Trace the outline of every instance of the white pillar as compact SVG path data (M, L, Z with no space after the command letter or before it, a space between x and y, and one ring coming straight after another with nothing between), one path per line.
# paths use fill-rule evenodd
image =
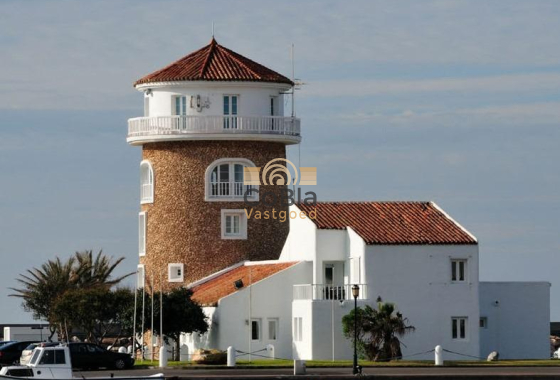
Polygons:
M189 349L187 345L185 344L184 344L180 346L180 361L189 361Z
M266 347L268 355L271 359L275 359L275 349L274 345L270 344Z
M227 366L230 367L235 367L236 365L236 354L235 349L233 346L229 346L227 349Z
M443 366L443 354L442 347L439 345L438 344L435 348L435 366Z
M304 360L294 360L294 375L305 375L306 373L306 364Z
M164 344L161 348L160 346L159 355L159 367L162 368L167 367L168 362L167 357L167 350Z

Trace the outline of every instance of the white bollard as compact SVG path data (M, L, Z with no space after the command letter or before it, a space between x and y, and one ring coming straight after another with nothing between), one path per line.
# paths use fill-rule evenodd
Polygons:
M160 346L159 355L159 367L162 368L167 367L168 362L167 355L167 351L165 345L161 347Z
M294 360L294 375L305 375L306 373L306 364L304 360Z
M182 344L180 348L180 360L181 362L185 361L189 361L189 349L187 345L186 344Z
M127 353L127 349L123 346L121 346L118 350L119 353Z
M236 365L236 354L235 349L233 346L229 346L227 349L227 367L235 367Z
M443 366L443 354L442 347L439 345L438 344L435 348L435 366Z
M274 359L275 359L275 350L274 345L270 344L266 347L269 358Z

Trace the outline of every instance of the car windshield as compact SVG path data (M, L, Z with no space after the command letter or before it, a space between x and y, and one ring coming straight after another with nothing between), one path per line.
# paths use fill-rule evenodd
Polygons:
M31 359L30 362L31 365L35 365L38 358L40 354L40 350L35 350Z

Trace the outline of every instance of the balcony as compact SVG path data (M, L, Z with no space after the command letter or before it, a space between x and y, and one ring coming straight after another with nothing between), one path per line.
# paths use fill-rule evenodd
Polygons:
M293 290L293 300L331 300L329 301L338 300L353 300L352 291L351 287L355 284L334 285L324 284L303 284L301 285L294 285ZM367 299L367 285L363 284L357 284L360 288L359 300Z
M286 144L296 144L301 141L300 120L296 118L276 116L155 116L133 118L128 120L128 129L127 142L132 145L139 145L150 142L190 140L238 140L271 141L280 142Z

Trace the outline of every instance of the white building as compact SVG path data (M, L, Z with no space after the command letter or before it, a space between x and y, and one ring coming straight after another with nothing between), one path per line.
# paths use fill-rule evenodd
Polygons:
M353 283L361 285L358 305L369 304L374 306L378 297L394 304L417 330L404 338L403 356L414 355L414 359L432 359L433 353L417 354L431 350L437 345L468 356L446 354L446 359L459 360L487 356L491 351L498 350L503 358L547 358L549 354L549 283L491 283L479 282L479 254L477 239L432 202L344 202L340 203L319 203L315 206L299 206L303 211L317 210L316 220L296 218L290 221L290 233L279 261L244 262L192 284L195 299L204 304L211 321L211 331L203 337L185 336L185 342L190 348L209 347L225 349L230 345L243 352L253 352L265 349L268 344L274 345L276 357L310 359L351 359L351 342L343 337L341 320L354 306L350 288ZM262 351L256 355L268 355Z

